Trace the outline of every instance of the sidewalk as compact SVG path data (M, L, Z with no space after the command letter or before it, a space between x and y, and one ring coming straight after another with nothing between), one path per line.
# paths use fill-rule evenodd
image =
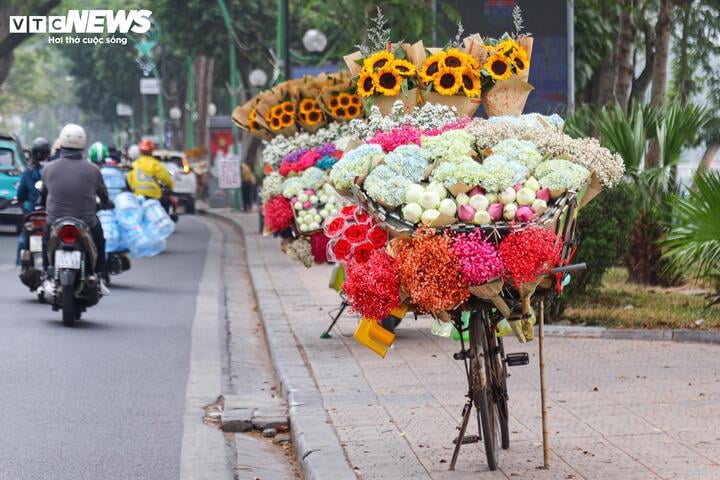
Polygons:
M546 381L548 386L552 457L550 471L537 468L542 464L537 342L522 346L509 339L506 350L530 352L531 365L512 369L509 382L511 425L511 448L501 454L499 471L488 473L481 444L464 445L455 473L447 470L466 389L462 363L451 358L459 348L458 343L429 335L429 319L407 317L399 328L395 346L384 361L351 338L357 318L348 312L339 322L332 339L319 339L329 322L328 313L340 304L337 295L326 287L330 268L322 265L308 269L287 259L280 251L277 239L257 235L257 216L223 212L245 228L246 245L253 278L262 273L270 284L257 296L276 294L279 298L278 313L283 313L304 361L309 368L343 452L358 477L365 479L506 479L513 478L546 479L600 478L635 479L666 478L689 479L720 479L720 348L712 345L557 337L547 338Z

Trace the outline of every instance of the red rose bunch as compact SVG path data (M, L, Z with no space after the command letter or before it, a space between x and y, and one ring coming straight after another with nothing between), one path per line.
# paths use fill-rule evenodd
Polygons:
M499 253L507 271L507 275L515 285L520 285L534 280L540 275L549 271L557 259L561 248L561 243L557 241L555 232L535 226L531 226L526 229L514 232L503 239L499 246Z
M323 227L325 235L330 238L327 248L327 257L331 260L345 262L353 260L360 263L366 263L373 251L385 248L388 240L388 234L380 226L376 225L375 220L361 208L351 204L344 206L336 217L329 218Z
M265 203L263 207L264 221L270 231L275 233L284 230L292 225L294 220L293 212L290 202L284 197L280 195L272 198Z
M402 287L407 291L413 302L424 312L450 310L469 297L468 285L462 274L461 265L452 248L452 239L447 235L436 235L428 233L399 243L395 248Z
M387 316L392 308L396 307L400 304L399 291L400 285L396 261L383 250L372 250L366 262L351 261L348 265L346 271L346 277L343 288L350 301L352 308L364 317L380 321Z

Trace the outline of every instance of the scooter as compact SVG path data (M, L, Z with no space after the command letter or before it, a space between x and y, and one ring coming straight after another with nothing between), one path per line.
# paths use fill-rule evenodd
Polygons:
M67 327L73 327L87 308L97 304L102 296L100 286L99 279L95 273L95 267L98 254L89 229L83 221L72 217L66 217L58 220L52 225L47 243L47 253L50 264L48 270L49 287L45 293L47 301L51 304L54 311L62 310L62 324Z
M178 212L179 202L177 196L173 194L173 192L169 190L163 189L161 202L166 211L169 215L173 222L177 223L179 216Z
M43 210L35 210L25 215L23 226L23 243L24 247L20 252L20 264L21 270L19 275L21 282L29 288L31 292L36 292L41 303L44 303L45 297L42 285L45 278L45 271L43 263L43 238L44 230L47 220L47 213Z

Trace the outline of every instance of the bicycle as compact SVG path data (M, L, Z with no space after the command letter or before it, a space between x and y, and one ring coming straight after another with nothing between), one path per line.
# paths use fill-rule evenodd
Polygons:
M460 335L461 351L454 355L455 360L463 360L468 383L467 401L463 408L461 421L449 470L454 470L458 458L461 445L483 441L489 470L493 471L497 469L500 449L506 450L510 447L508 394L507 385L507 367L519 366L529 364L529 356L526 352L505 353L502 337L496 335L497 324L503 317L489 302L479 300L472 306L476 307L470 317L467 328L463 327L459 314L454 316L453 321ZM476 409L479 435L465 436L473 407ZM586 268L585 264L576 264L551 269L552 274L564 274ZM519 301L508 298L514 307L510 320L519 320L521 315L518 309ZM468 332L468 348L465 347L464 332Z

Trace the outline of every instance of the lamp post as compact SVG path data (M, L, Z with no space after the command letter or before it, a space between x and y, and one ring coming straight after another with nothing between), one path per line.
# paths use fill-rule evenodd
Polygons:
M195 109L195 82L192 58L189 55L186 59L188 71L187 100L185 107L187 113L186 124L186 150L190 150L194 148L194 125L193 127L194 117L197 113Z
M217 0L222 13L225 25L228 31L229 47L230 79L230 111L232 112L237 104L236 96L238 91L239 75L237 67L236 49L234 39L235 34L233 28L231 18L225 4L224 0ZM234 154L238 155L238 141L239 133L237 127L233 122L231 127L232 129L232 150Z
M289 80L291 77L290 52L289 47L289 0L277 0L278 9L277 26L277 41L276 45L278 57L278 63L281 67L280 74L277 81Z

